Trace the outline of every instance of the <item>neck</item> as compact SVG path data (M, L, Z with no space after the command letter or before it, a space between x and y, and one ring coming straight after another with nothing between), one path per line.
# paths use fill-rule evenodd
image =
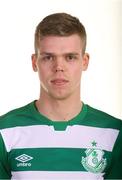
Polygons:
M82 107L82 103L80 99L80 95L76 94L78 95L74 97L69 97L65 99L60 100L52 98L52 97L48 95L41 94L39 100L36 101L36 105L39 112L50 119L50 120L55 121L67 121L73 118L78 114L80 113Z

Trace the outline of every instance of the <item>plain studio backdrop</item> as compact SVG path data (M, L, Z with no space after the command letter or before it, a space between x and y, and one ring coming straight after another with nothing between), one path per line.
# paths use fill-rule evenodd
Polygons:
M51 13L62 12L66 12L78 17L86 28L88 38L87 47L87 51L90 55L90 62L88 70L84 72L81 87L81 99L86 103L119 118L122 118L122 64L121 60L122 56L121 52L122 52L122 2L121 0L43 0L45 1L39 0L1 0L0 3L0 115L1 115L13 109L24 105L38 98L39 96L39 84L38 75L32 71L31 62L31 55L34 51L34 34L37 24L46 16Z

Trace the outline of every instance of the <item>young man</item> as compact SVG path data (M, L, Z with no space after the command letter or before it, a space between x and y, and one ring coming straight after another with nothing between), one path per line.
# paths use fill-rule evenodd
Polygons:
M32 62L33 70L38 72L40 81L40 98L23 107L14 110L2 116L0 120L0 179L66 179L117 179L122 179L122 121L115 118L105 113L95 109L83 103L80 97L80 87L82 72L87 69L89 61L89 55L85 52L86 44L86 32L84 27L77 18L65 13L57 13L48 16L42 20L36 28L35 37L35 54L32 55Z

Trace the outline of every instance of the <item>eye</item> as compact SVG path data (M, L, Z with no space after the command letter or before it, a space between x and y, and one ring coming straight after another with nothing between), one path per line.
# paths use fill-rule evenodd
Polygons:
M69 61L73 61L77 59L77 56L74 54L69 54L66 56L66 60Z
M46 55L41 58L43 61L49 61L53 60L53 56L51 55Z

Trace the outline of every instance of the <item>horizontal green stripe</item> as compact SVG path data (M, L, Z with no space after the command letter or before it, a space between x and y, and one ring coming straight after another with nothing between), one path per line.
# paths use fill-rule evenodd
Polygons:
M11 166L12 171L54 171L86 171L82 165L81 161L82 159L82 157L86 157L86 152L85 154L86 149L65 148L39 148L33 149L35 148L30 149L26 148L28 149L19 149L13 150L9 153L10 157L9 159ZM23 154L25 154L32 157L33 159L23 163L15 159L16 158ZM105 152L104 156L110 164L110 152Z

